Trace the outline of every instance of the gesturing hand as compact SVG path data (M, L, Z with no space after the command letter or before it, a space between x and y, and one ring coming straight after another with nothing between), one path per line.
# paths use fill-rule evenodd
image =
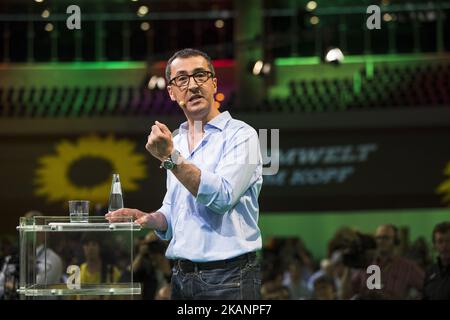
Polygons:
M147 143L145 147L154 157L162 161L169 157L173 150L173 144L171 131L169 130L167 126L155 120L155 125L152 126L150 135L148 137Z

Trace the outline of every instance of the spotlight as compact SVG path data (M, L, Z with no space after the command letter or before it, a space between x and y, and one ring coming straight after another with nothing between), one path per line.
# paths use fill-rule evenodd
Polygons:
M52 23L47 23L45 26L45 31L49 32L53 31L54 27Z
M161 90L165 89L166 83L164 78L163 77L159 77L155 75L153 75L150 79L148 84L148 88L151 90L157 90L155 89Z
M220 92L216 94L215 99L216 101L220 102L224 101L225 97L226 96L222 93Z
M329 50L325 56L325 61L329 63L340 64L344 60L344 56L342 52L339 48L333 48Z
M148 31L150 28L150 24L147 22L142 22L140 26L141 30L144 31Z
M215 27L219 29L220 29L224 27L224 21L221 19L219 19L215 21Z
M259 75L261 73L263 66L263 61L261 60L257 60L259 61L256 61L253 67L252 73L254 74L252 75Z
M48 18L50 15L50 11L47 9L46 9L42 12L41 17L44 18Z
M253 75L258 76L265 76L270 74L271 68L271 63L262 61L263 60L257 60L251 67L251 71Z
M312 11L316 9L317 7L317 3L314 1L309 1L306 6L306 10L308 11Z
M137 14L139 17L143 17L147 14L149 10L147 6L143 5L144 6L140 6L138 10Z
M315 16L312 16L310 19L310 23L313 25L317 25L320 21L319 17Z
M158 89L163 90L164 90L164 89L166 85L165 79L162 77L158 77L157 82L156 80L156 85Z
M156 87L157 79L158 77L154 75L154 76L151 77L148 84L148 88L151 90L154 90Z
M268 75L270 73L271 69L271 64L269 63L264 63L262 70L262 72L264 75Z

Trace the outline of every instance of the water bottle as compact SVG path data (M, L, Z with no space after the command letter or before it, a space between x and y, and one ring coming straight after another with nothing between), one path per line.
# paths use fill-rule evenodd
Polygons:
M109 200L108 212L111 212L120 209L124 207L123 200L122 190L120 180L119 174L113 174L112 179L111 190Z

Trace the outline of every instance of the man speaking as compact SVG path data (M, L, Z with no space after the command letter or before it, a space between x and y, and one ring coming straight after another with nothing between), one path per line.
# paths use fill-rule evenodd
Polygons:
M145 148L161 162L161 167L167 170L167 191L161 208L151 214L135 209L124 208L105 215L111 221L119 220L121 216L133 216L141 226L155 229L158 236L165 240L171 239L165 256L175 261L172 276L172 299L259 299L261 282L259 264L254 253L262 247L260 230L257 224L259 212L258 198L262 185L262 161L257 133L252 127L241 121L233 119L228 112L221 113L214 106L214 95L217 90L217 82L211 60L206 53L193 49L184 49L177 52L169 59L166 67L167 89L171 99L177 102L185 114L187 121L181 124L178 134L173 138L170 130L162 123L155 121Z

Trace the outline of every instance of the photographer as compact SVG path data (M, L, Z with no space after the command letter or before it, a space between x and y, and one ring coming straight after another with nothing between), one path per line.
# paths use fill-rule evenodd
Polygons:
M171 268L169 261L165 258L164 253L166 249L166 245L163 242L156 238L153 233L149 233L147 237L140 242L138 248L138 252L133 262L133 273L135 280L142 283L143 290L142 291L142 300L153 300L156 296L159 289L160 289L170 282Z
M428 300L450 300L450 221L446 221L438 224L435 227L432 234L432 240L434 247L438 254L435 264L428 268L424 284L424 292L423 299Z
M401 256L397 252L397 248L400 244L400 238L398 230L394 225L386 224L378 227L375 234L376 246L375 256L372 260L371 264L376 265L380 268L381 276L381 289L372 289L378 291L384 299L415 299L420 298L424 277L424 272L412 261ZM366 269L361 269L353 274L352 283L353 294L363 295L371 291L367 286L367 280L371 274L367 274Z
M19 298L17 292L19 281L19 258L18 254L12 254L4 257L0 263L0 300L14 300Z

